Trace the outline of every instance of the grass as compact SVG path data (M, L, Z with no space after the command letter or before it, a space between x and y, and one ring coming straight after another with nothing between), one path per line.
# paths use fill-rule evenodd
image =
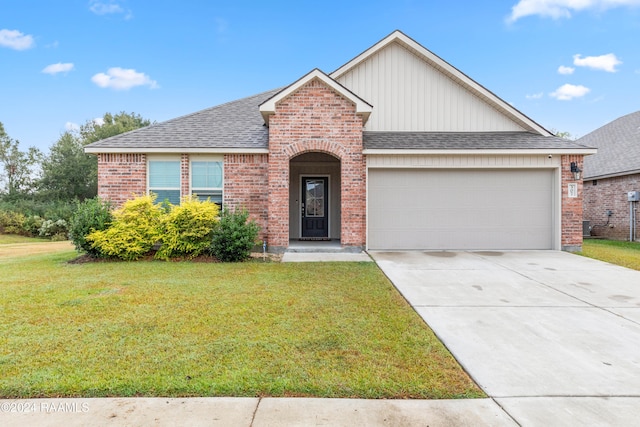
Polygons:
M249 262L240 264L169 262L106 262L86 264L67 264L76 254L70 251L60 253L0 259L0 398L51 397L148 396L302 396L368 398L465 398L485 396L431 332L373 263L273 263Z
M49 241L41 238L35 238L9 234L0 234L0 244L6 244L29 243L36 243L36 242L40 243L44 242Z
M581 255L630 268L636 270L640 270L640 243L636 242L615 241L611 240L584 239Z

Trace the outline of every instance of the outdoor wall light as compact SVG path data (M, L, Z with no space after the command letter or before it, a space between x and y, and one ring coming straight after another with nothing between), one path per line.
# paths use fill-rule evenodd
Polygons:
M572 173L575 180L580 180L580 178L582 170L578 167L576 162L571 162L570 168L571 172Z

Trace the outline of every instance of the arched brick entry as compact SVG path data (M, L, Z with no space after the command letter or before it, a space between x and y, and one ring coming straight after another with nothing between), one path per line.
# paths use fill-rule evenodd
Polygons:
M363 118L357 114L355 105L325 85L322 81L315 79L303 85L295 92L278 102L269 122L269 179L268 245L271 251L280 252L288 247L290 236L290 162L292 158L305 153L316 152L328 154L340 160L340 210L341 216L340 239L342 246L361 247L365 246L366 210L366 172L362 138Z

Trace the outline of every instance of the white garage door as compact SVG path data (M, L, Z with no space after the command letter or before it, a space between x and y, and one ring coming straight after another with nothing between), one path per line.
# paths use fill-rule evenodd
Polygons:
M553 171L549 169L460 170L370 169L368 179L368 249L435 249L501 250L516 249L553 249L554 204L553 199Z

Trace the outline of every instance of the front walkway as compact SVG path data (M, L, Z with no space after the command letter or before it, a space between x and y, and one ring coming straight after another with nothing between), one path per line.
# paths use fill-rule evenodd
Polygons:
M640 272L563 252L549 251L508 252L371 252L372 256L384 272L485 392L507 413L523 426L579 425L637 425L640 405Z

